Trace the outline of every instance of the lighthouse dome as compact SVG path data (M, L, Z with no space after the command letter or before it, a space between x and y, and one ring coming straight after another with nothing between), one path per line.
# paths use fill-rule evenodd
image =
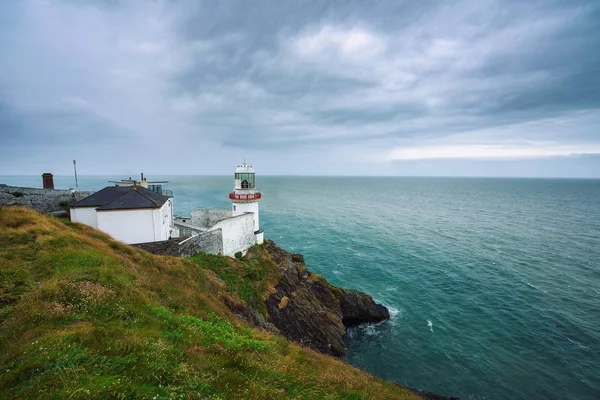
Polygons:
M245 163L242 164L237 166L235 173L254 173L252 166L248 165Z

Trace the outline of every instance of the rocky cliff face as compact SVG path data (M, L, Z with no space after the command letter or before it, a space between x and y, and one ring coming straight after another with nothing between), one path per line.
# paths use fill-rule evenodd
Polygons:
M265 302L270 322L287 338L327 354L344 357L346 350L343 340L345 327L365 323L378 322L389 318L389 313L386 307L374 302L371 296L357 291L342 289L330 284L320 275L311 273L305 266L303 256L299 254L290 254L271 241L266 241L265 249L274 260L279 269L280 278L272 293Z

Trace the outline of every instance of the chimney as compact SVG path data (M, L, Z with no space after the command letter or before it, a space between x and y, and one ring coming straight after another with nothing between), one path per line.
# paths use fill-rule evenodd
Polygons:
M144 187L144 188L148 189L148 183L146 179L143 175L143 173L141 173L141 179L140 186Z
M46 189L54 190L53 174L49 173L44 173L42 174L43 182L43 188Z

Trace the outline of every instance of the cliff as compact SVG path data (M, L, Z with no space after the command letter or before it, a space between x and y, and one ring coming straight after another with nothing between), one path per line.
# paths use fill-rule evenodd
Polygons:
M86 226L45 216L28 209L16 207L0 207L0 378L0 398L147 398L283 399L418 399L422 396L358 370L340 360L286 340L277 331L322 351L343 355L343 325L362 321L372 307L355 307L355 303L368 302L368 297L331 286L321 277L307 272L300 256L286 253L270 242L265 246L252 249L244 261L200 254L189 259L155 255L115 241L106 235ZM297 310L307 324L318 315L330 323L327 333L313 335L316 324L309 330L292 326L291 310ZM380 316L385 316L384 310L374 305Z
M342 356L346 353L343 338L345 327L370 322L378 322L389 318L389 311L383 306L375 303L371 296L356 291L342 289L329 284L321 275L310 273L304 264L304 257L300 254L289 254L271 241L266 241L264 250L274 261L278 268L279 280L274 288L275 292L270 295L265 302L270 322L274 324L285 337L327 354Z

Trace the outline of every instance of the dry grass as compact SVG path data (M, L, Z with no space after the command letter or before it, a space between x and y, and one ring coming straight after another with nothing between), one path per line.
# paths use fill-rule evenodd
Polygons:
M106 235L88 227L43 216L25 208L0 208L0 380L0 398L148 398L273 399L419 399L416 395L360 371L341 361L298 346L266 331L254 330L238 322L223 303L223 296L262 297L276 283L272 262L257 250L242 261L209 256L191 260L156 256L115 241Z

